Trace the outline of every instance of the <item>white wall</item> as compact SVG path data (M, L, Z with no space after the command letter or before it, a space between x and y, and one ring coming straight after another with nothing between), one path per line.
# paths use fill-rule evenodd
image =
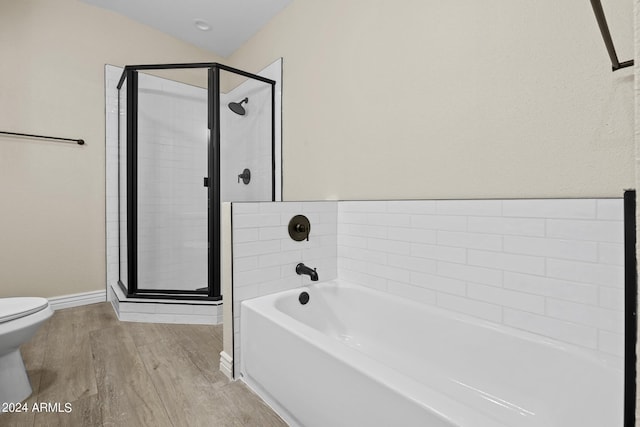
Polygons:
M277 56L283 56L286 87L283 93L284 127L284 200L564 197L620 197L624 188L634 187L633 134L633 70L613 72L589 2L492 0L483 2L463 0L445 2L365 0L294 1L231 57L234 66L253 70ZM620 58L627 59L633 55L632 4L627 0L603 1Z

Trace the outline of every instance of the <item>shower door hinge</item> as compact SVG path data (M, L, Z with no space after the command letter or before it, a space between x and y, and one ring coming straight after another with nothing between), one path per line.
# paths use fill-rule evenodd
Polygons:
M208 177L204 177L203 182L204 187L209 187L209 179Z

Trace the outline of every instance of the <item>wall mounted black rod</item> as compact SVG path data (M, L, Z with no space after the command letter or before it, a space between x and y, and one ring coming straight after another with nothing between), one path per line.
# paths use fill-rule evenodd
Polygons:
M84 145L86 142L82 139L76 139L56 137L47 136L30 134L1 131L0 130L0 134L10 135L15 136L27 137L45 139L59 141L68 141L75 142L79 145Z
M634 61L631 60L620 63L618 59L606 19L600 0L591 0L592 7L608 52L612 63L612 72L622 68L629 67L634 65Z

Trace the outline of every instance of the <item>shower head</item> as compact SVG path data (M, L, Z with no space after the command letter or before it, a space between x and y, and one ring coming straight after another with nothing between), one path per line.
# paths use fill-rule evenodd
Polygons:
M248 99L246 96L243 100L238 103L236 102L232 102L228 104L228 107L235 113L239 115L243 115L247 114L245 108L241 105L244 103L248 103Z

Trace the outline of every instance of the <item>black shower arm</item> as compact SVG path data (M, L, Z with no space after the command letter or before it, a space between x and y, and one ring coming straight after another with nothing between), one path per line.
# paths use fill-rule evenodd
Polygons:
M629 67L634 65L634 61L631 60L620 63L618 59L612 39L600 0L590 0L604 41L612 63L612 72L622 68Z

